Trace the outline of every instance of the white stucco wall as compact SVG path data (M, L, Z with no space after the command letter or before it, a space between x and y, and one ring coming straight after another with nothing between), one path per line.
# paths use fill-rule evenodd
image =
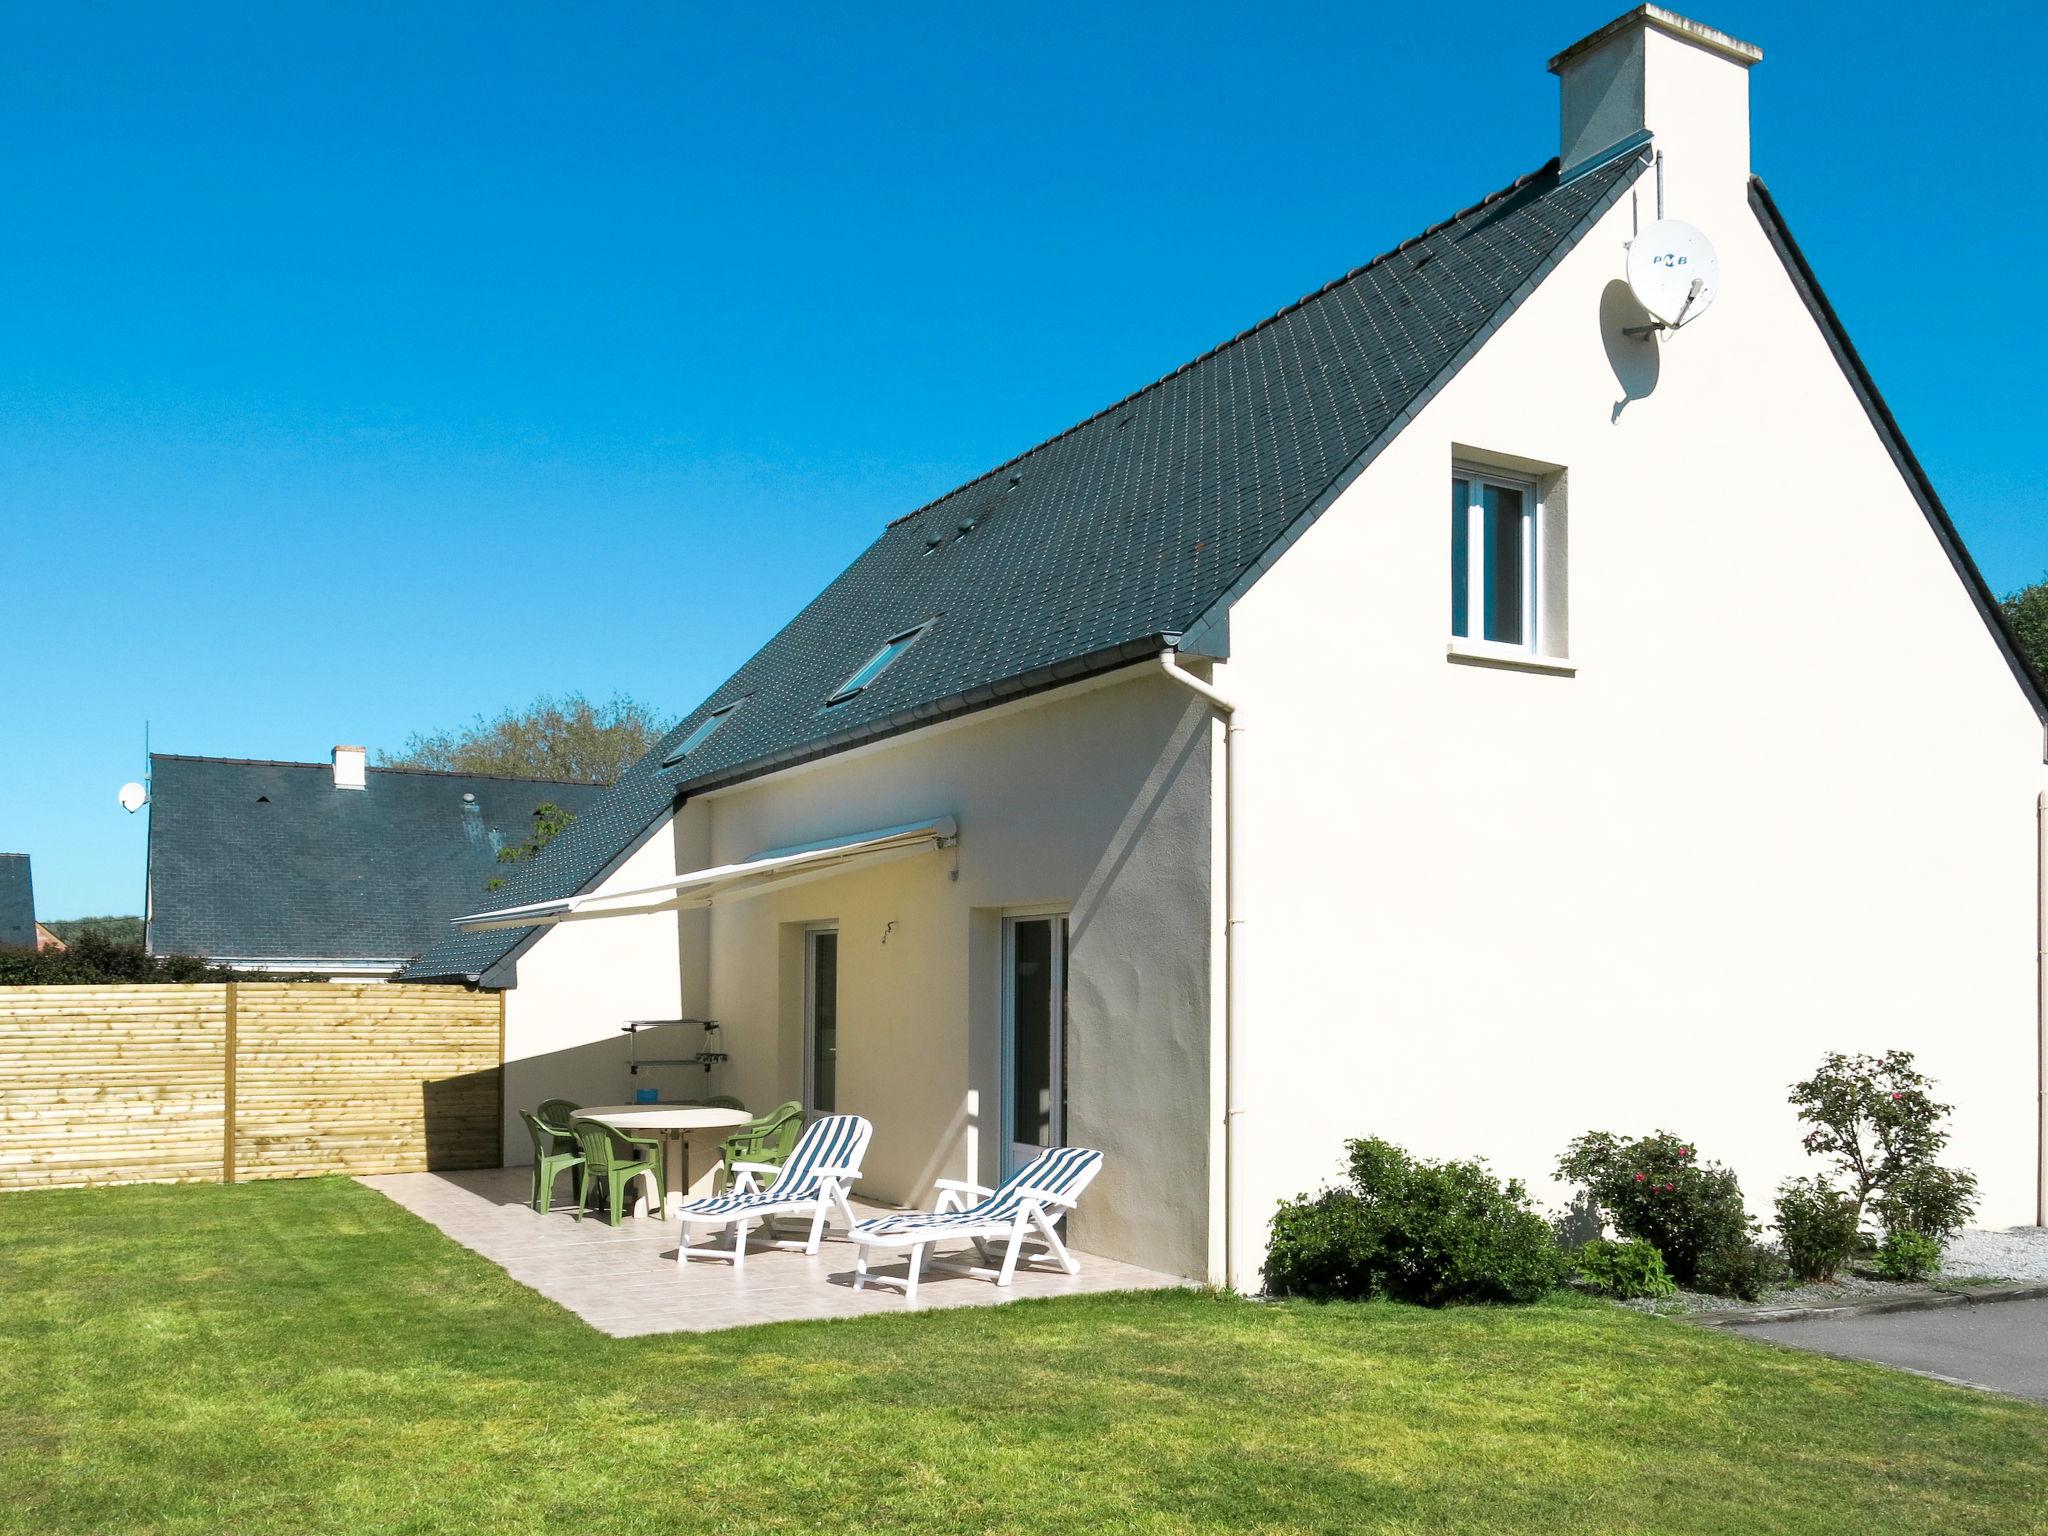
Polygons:
M504 1149L508 1166L532 1162L530 1140L517 1113L552 1097L566 1097L583 1104L622 1103L632 1098L621 1025L629 1019L678 1017L682 1013L677 913L668 913L562 924L542 931L516 961L516 984L507 992ZM666 818L595 887L600 890L626 889L672 878L678 871L678 840L688 842L687 818Z
M2044 782L2042 728L1748 207L1740 168L1672 167L1673 214L1702 225L1721 250L1724 283L1713 311L1658 349L1621 341L1601 320L1633 226L1626 198L1231 614L1232 657L1217 682L1239 702L1240 1146L1237 1279L1252 1279L1273 1203L1333 1174L1343 1138L1377 1132L1432 1156L1482 1154L1556 1199L1549 1172L1568 1137L1590 1128L1679 1130L1737 1169L1761 1217L1780 1178L1810 1170L1784 1090L1830 1050L1912 1048L1957 1107L1951 1156L1983 1179L1985 1222L2031 1220L2034 1179L2034 799ZM1462 448L1563 466L1569 498L1569 678L1448 662L1450 466Z
M709 798L711 864L821 837L951 814L960 824L959 847L886 863L715 909L710 913L710 1002L731 1055L724 1082L752 1107L800 1097L803 1081L801 932L811 924L839 925L838 1109L866 1114L878 1127L861 1189L886 1201L925 1201L935 1176L995 1178L999 1159L999 931L1006 908L1069 908L1067 1142L1103 1149L1107 1161L1069 1235L1082 1248L1197 1277L1208 1267L1210 727L1206 710L1163 679L1134 675L1099 687L999 710Z

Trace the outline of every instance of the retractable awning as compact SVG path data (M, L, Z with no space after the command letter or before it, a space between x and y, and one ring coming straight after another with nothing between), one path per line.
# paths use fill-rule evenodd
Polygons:
M957 823L950 816L765 851L739 863L700 870L649 886L575 896L451 918L454 926L467 931L499 930L719 905L870 864L957 844Z

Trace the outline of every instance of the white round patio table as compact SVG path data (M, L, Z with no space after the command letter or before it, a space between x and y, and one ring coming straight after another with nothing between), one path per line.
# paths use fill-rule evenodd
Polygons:
M576 1111L571 1118L596 1120L632 1135L654 1134L664 1143L664 1184L666 1195L663 1215L673 1215L677 1205L691 1194L687 1137L692 1131L729 1130L749 1123L754 1117L745 1110L675 1104L636 1104L587 1107ZM636 1197L634 1215L643 1215L646 1209L645 1185L635 1179Z

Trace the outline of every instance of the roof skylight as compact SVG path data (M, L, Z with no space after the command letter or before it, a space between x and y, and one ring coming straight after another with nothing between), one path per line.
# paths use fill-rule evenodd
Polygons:
M892 637L827 698L827 707L841 703L866 689L928 630L935 620L929 620L922 624Z
M701 745L736 711L747 701L743 699L716 709L690 731L681 742L663 760L662 766L666 768L675 766Z

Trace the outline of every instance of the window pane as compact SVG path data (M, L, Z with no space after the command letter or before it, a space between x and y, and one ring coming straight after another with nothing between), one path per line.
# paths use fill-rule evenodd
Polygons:
M820 932L813 935L811 993L813 1044L813 1102L810 1108L819 1113L832 1113L836 1105L836 992L837 932Z
M1483 485L1485 555L1484 559L1485 639L1518 645L1526 643L1523 597L1526 561L1524 495L1517 487Z
M1451 531L1452 635L1469 638L1471 632L1469 612L1470 570L1469 536L1471 519L1469 513L1471 494L1469 481L1455 477L1451 513Z
M1055 1016L1053 949L1054 919L1036 919L1012 924L1012 1125L1014 1142L1044 1147L1053 1145L1052 1030Z

